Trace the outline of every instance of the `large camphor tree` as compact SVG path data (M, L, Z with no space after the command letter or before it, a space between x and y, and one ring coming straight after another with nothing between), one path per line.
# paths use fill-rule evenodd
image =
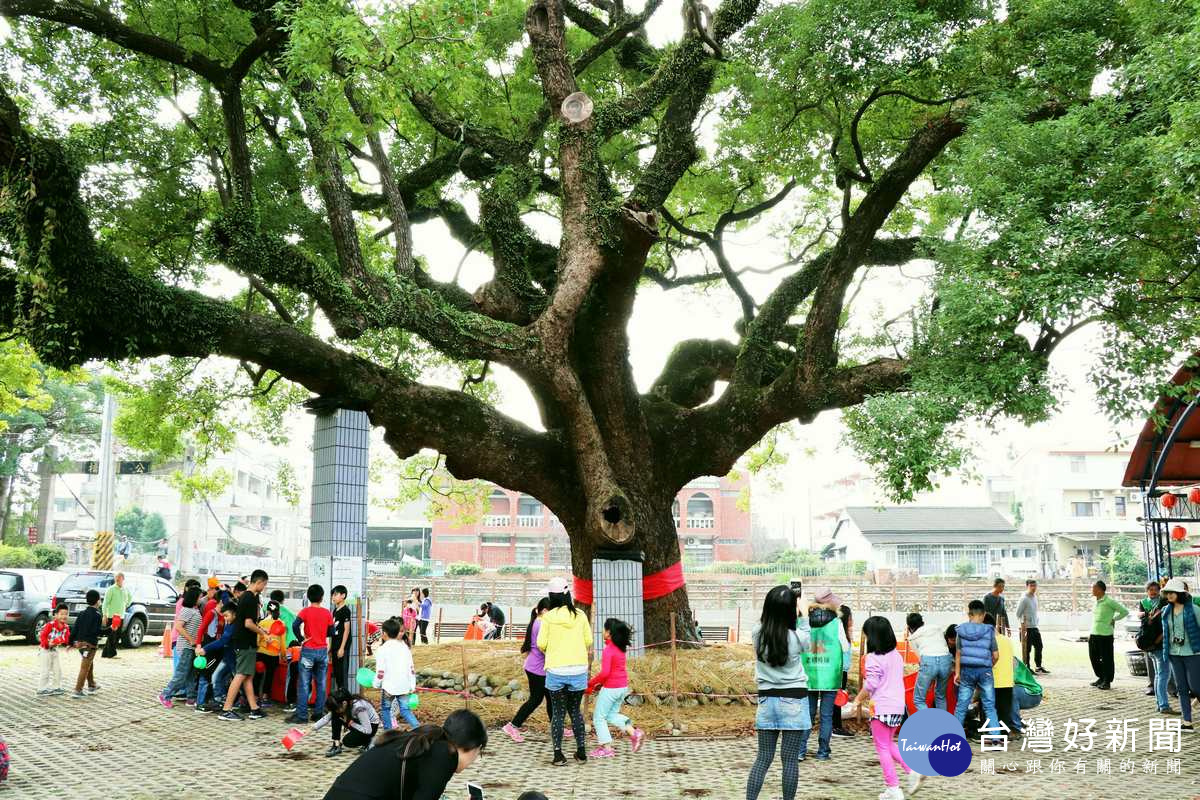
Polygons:
M777 426L845 408L851 437L897 495L911 494L960 461L963 421L1007 416L1036 421L1052 410L1058 389L1047 360L1063 338L1091 322L1098 333L1097 386L1115 411L1196 341L1197 31L1195 3L1178 0L811 0L793 3L725 0L710 14L700 3L626 8L623 0L345 2L341 0L0 0L10 26L0 86L0 331L26 339L48 365L170 357L165 373L182 388L197 358L235 359L257 392L301 386L311 405L365 410L399 456L435 449L456 478L482 478L541 498L569 530L575 575L588 579L597 548L642 550L650 574L681 559L670 505L678 489L698 475L722 475ZM738 324L676 347L651 387L634 383L628 325L638 291L703 291L738 310ZM468 365L472 375L503 364L527 383L540 408L540 426L504 416L465 380L459 390L423 379L419 362L434 357ZM900 316L872 317L851 304L862 283L903 269L920 277L915 302ZM493 278L472 293L451 277L459 253L427 242L446 233L493 263ZM768 218L778 259L741 264L730 237ZM685 587L647 605L647 637L657 641L689 603ZM556 240L535 233L530 213L557 217Z

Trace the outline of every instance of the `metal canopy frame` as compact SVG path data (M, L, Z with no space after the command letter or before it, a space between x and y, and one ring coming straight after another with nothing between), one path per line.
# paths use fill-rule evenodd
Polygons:
M1156 580L1174 577L1170 533L1170 526L1174 524L1200 523L1200 504L1192 503L1186 494L1160 489L1158 485L1167 457L1178 442L1181 433L1200 402L1200 395L1196 395L1184 406L1184 398L1174 398L1167 420L1175 418L1175 423L1158 432L1145 464L1141 484L1143 495L1143 521L1149 579ZM1168 509L1161 503L1167 493L1175 496L1175 507ZM1195 478L1200 484L1200 474Z

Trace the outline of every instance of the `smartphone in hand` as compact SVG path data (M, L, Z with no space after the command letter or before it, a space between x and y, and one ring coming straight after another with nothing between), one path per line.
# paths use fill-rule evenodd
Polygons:
M467 784L470 800L483 800L484 796L482 788L476 784L472 783Z

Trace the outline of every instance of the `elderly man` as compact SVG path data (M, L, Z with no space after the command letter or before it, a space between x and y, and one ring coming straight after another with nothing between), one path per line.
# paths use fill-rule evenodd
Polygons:
M106 627L107 635L104 647L101 656L105 658L117 658L117 646L122 634L125 612L132 600L131 592L124 585L125 577L123 573L119 572L115 576L115 582L106 590L101 610L102 624Z

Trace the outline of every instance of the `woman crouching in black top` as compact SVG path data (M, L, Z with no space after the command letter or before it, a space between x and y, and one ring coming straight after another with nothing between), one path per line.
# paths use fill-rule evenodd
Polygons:
M451 778L474 763L487 743L487 733L481 718L468 710L458 710L449 715L442 726L425 725L411 731L390 730L377 738L375 746L359 757L339 776L323 800L440 800Z

